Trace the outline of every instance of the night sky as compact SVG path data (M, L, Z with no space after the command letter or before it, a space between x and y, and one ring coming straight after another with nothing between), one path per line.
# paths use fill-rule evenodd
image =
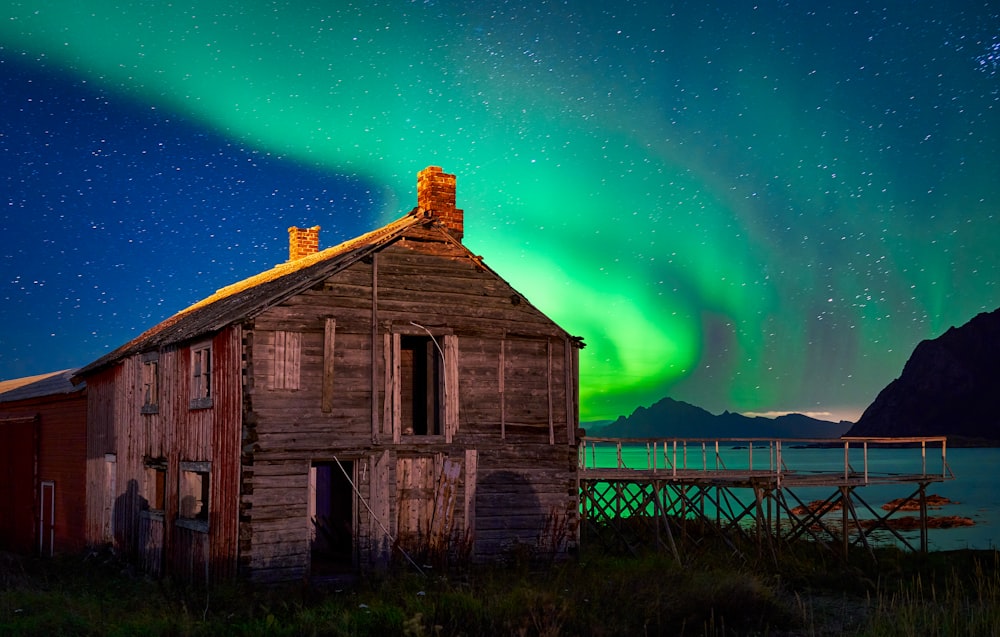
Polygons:
M466 244L534 303L588 344L580 357L583 419L612 418L667 395L718 412L807 412L854 419L899 372L915 345L1000 304L1000 11L988 2L728 2L481 2L430 0L418 2L10 2L0 18L0 379L84 365L216 289L287 259L287 226L321 225L324 248L398 218L415 206L416 171L433 164L458 175L458 203L466 215Z

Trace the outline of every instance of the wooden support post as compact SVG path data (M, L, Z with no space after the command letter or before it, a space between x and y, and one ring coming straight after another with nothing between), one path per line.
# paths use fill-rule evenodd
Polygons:
M927 510L926 483L921 482L919 486L920 531L920 547L921 553L926 554L928 551L928 531Z
M840 486L842 514L842 533L843 555L845 559L848 557L850 544L848 531L849 519L849 488L846 486Z
M333 410L334 384L334 356L336 319L326 317L324 331L323 370L322 384L321 407L322 413L331 413Z

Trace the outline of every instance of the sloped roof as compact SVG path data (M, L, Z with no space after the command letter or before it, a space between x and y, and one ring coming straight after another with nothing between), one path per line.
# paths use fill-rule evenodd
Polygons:
M81 391L84 387L79 385L74 386L70 380L75 374L77 370L69 369L29 377L0 381L0 403L10 402L53 395L66 394Z
M255 316L269 307L299 293L403 235L409 229L420 226L438 229L446 237L451 238L447 231L439 228L434 217L414 209L405 216L378 229L294 261L279 264L270 269L218 290L213 294L168 318L122 346L80 369L75 375L75 381L115 363L120 359L137 353L188 340L219 330L228 325Z

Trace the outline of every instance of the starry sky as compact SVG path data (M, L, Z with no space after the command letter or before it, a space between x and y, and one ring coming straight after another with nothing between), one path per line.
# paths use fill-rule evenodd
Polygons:
M401 216L415 205L416 171L433 164L458 175L458 205L466 211L466 244L534 303L588 344L581 354L582 419L613 418L668 395L714 411L799 412L853 420L899 372L915 345L1000 304L1000 9L983 0L856 2L476 2L441 0L370 2L7 0L0 28L0 379L84 365L216 289L287 259L287 226L322 225L321 248L338 243Z

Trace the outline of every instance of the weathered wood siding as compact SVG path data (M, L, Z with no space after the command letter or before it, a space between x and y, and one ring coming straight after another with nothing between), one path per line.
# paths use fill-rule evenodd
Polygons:
M113 540L112 531L112 516L114 500L117 496L117 489L114 483L117 478L116 453L118 446L118 436L115 427L115 395L123 369L117 365L87 379L88 388L87 411L87 519L85 529L87 544L96 545L110 544Z
M158 352L159 394L155 409L144 408L143 355L127 357L120 365L88 378L90 430L88 437L88 539L93 543L113 542L119 552L155 571L154 564L162 564L175 576L186 578L223 578L235 575L239 480L239 439L242 414L242 340L239 325L220 332L212 338L211 407L191 408L191 349L187 346L174 347ZM210 462L208 530L192 530L177 524L181 462ZM162 524L149 523L151 502L158 497L150 464L165 466ZM163 559L155 557L158 542ZM105 518L110 507L110 530Z
M35 469L37 421L34 415L16 418L12 415L0 420L0 435L4 441L0 448L0 551L30 552L37 545L35 534Z
M241 566L259 580L298 579L310 570L308 472L313 463L350 460L359 497L355 503L356 560L361 567L383 560L388 542L385 535L429 535L434 516L453 538L471 540L473 557L491 558L519 543L543 544L546 520L555 515L570 516L571 535L562 546L575 541L576 414L576 343L499 278L454 245L415 238L392 245L281 304L267 309L244 326L247 357L240 540ZM446 407L440 436L401 435L392 393L398 385L398 334L428 335L456 361L452 370L443 369ZM292 384L277 378L296 378Z
M84 534L86 478L86 400L85 389L69 393L60 393L0 403L0 432L3 442L0 452L0 550L11 550L39 552L45 555L78 551L85 546ZM45 488L44 501L42 491L43 484Z
M38 529L45 537L40 545L44 547L49 545L49 538L53 538L52 552L76 552L85 546L84 529L86 484L85 475L86 441L86 397L84 391L72 394L48 397L38 403L40 441L38 459L38 483L51 482L54 486L54 516L50 520L51 510L40 511L40 518L46 523L53 522L55 527Z

